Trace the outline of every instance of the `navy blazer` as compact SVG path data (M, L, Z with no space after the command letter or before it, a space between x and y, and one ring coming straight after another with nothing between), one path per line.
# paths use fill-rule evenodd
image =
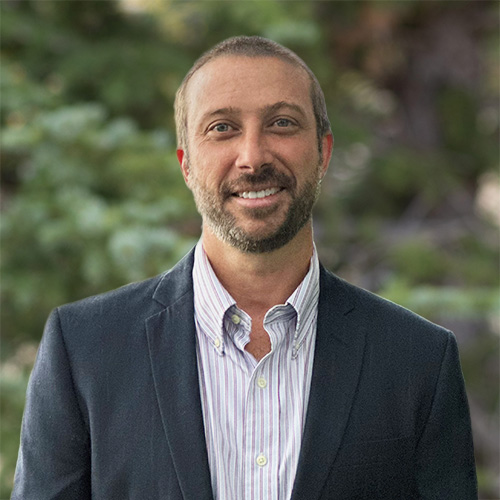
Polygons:
M110 500L206 500L213 499L205 440L197 369L192 278L193 251L171 271L158 277L55 309L48 321L29 385L13 497L20 500L77 499ZM451 333L394 304L347 283L321 268L317 334L310 397L292 500L376 499L391 500L432 499L472 500L477 498L475 470L469 412L455 339Z

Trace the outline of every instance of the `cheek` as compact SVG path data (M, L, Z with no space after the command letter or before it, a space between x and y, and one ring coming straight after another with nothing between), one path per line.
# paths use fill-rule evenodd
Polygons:
M213 145L206 150L203 156L203 160L215 176L226 176L235 166L237 155L236 147L224 146L225 147L220 146L218 147Z
M196 155L193 155L190 165L191 169L191 175L194 174L198 182L205 186L218 186L222 182L227 179L231 172L233 164L232 157L227 151L222 148L204 147L199 150Z
M304 148L302 147L295 147L287 150L285 155L281 156L284 165L288 166L292 173L297 179L299 181L306 179L310 180L313 177L320 177L320 156L317 148L311 149L311 147Z
M217 191L222 180L218 169L210 162L204 161L202 162L194 162L190 164L190 173L188 181L188 187L192 190L200 189L203 191Z
M282 156L295 163L304 163L319 162L319 150L316 137L309 133L306 133L295 136L283 137L274 143L274 149L277 155Z

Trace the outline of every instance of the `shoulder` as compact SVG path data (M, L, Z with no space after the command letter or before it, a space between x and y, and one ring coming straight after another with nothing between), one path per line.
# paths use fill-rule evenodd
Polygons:
M358 286L354 285L323 269L321 290L324 296L324 300L337 302L339 294L345 314L356 323L358 327L366 332L368 340L372 339L381 342L385 341L395 343L417 340L420 346L431 345L444 348L453 336L450 331L432 322L410 310Z
M117 289L82 299L71 303L65 304L56 309L61 318L71 321L77 321L84 318L88 321L104 316L109 317L110 321L116 320L124 316L131 316L139 310L144 311L151 308L152 298L156 289L166 273L142 281L128 284Z
M125 318L128 322L133 318L144 319L165 308L171 302L175 301L177 297L189 291L191 287L192 251L171 269L154 277L142 281L131 283L111 291L89 297L58 307L57 311L61 317L68 320L93 322L105 319L107 323L122 322Z
M42 342L49 351L52 346L62 345L77 372L86 373L91 365L95 370L105 359L105 364L121 363L126 366L124 359L134 359L141 353L146 353L146 333L148 320L161 313L184 294L189 293L190 271L190 263L184 259L168 271L143 281L132 283L116 289L57 307L51 314L47 322Z

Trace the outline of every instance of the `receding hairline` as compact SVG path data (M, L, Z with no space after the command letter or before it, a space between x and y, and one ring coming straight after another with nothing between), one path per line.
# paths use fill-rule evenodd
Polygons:
M194 66L186 76L183 82L184 89L186 89L193 76L205 67L220 60L227 59L275 59L285 63L294 68L299 68L312 84L314 80L314 76L304 63L302 64L286 56L275 54L255 54L251 53L247 54L241 53L219 53L221 54L216 54L211 58L204 61L200 64Z
M256 55L234 54L223 53L208 60L189 75L189 78L184 81L184 86L183 91L186 101L185 105L187 106L189 85L193 77L206 67L223 59L276 59L288 64L292 68L299 68L309 84L309 92L314 82L311 76L305 68L298 64L295 64L286 58L273 55ZM312 105L312 98L311 103Z
M303 59L290 49L272 40L259 36L247 36L242 35L228 38L220 42L202 54L195 62L186 75L181 85L181 89L198 70L210 62L223 57L237 56L244 57L254 58L265 57L273 57L279 59L292 65L302 67L313 81L316 80L315 75Z

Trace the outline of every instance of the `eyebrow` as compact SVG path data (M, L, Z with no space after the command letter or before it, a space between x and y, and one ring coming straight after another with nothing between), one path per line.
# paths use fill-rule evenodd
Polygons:
M281 101L274 104L264 107L263 112L264 115L279 111L283 109L288 109L296 112L300 114L304 117L306 117L306 113L302 107L296 104L290 103L285 101Z
M203 115L200 121L202 123L206 121L208 119L216 117L222 115L236 115L241 114L241 110L237 108L231 107L225 107L223 108L219 108L215 110L211 111L208 112Z

